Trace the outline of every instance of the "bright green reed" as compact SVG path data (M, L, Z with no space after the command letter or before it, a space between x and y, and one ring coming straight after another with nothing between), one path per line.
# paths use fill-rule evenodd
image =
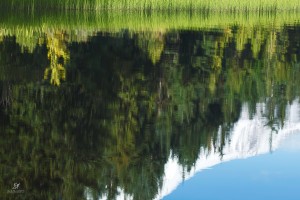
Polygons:
M0 4L2 8L21 9L25 9L29 10L36 9L61 9L74 10L72 9L80 10L84 9L87 10L99 10L103 9L122 10L198 10L235 12L242 11L268 11L289 10L293 10L295 11L300 9L300 5L299 0L288 0L290 1L282 0L1 0Z

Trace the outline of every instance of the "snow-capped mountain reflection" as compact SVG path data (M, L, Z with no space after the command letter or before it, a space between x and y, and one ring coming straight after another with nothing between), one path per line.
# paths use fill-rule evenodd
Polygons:
M179 165L178 159L170 156L169 160L165 165L165 174L163 180L163 185L155 199L161 199L172 192L183 180L183 173L186 180L191 178L198 172L224 162L236 159L243 159L276 150L279 146L281 141L289 135L298 132L300 128L299 112L300 113L298 100L296 100L286 108L286 118L283 127L268 126L268 120L264 117L266 112L265 105L264 103L257 104L256 114L250 119L247 103L243 105L239 120L235 123L223 149L223 156L221 157L219 152L215 152L201 149L195 166L189 172ZM219 132L219 139L221 136L221 126Z

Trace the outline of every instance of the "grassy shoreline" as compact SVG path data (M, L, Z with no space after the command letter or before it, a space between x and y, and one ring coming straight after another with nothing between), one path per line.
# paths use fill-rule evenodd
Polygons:
M141 11L164 10L200 10L204 11L237 12L251 11L260 12L273 11L271 12L282 11L300 11L300 5L298 0L259 0L255 1L247 0L1 0L0 7L6 9L40 10L56 9L65 10L123 10L132 11L137 10Z
M258 26L279 27L286 25L300 24L300 13L296 12L266 13L258 15L254 12L244 13L233 13L229 14L221 13L194 13L192 14L188 12L156 12L148 13L132 12L128 13L120 12L39 12L20 13L19 15L14 15L13 12L7 12L5 13L0 13L0 24L2 31L25 29L37 30L53 28L67 30L105 31L112 32L123 30L135 31L147 31L183 29L188 29L193 30L207 28L224 28L236 25L250 27Z

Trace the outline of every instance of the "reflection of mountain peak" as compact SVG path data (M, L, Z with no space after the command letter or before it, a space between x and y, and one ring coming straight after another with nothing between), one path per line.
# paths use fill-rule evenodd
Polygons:
M170 157L165 166L165 173L163 185L156 199L161 199L172 192L182 181L182 175L184 172L186 180L194 176L198 172L204 169L206 169L226 161L251 157L257 155L267 153L278 148L280 143L286 136L299 130L300 130L300 119L299 114L300 108L297 100L286 108L286 118L285 125L275 133L270 126L265 126L267 119L263 117L266 111L264 102L256 105L256 114L251 118L250 118L247 104L243 105L240 117L240 119L235 123L223 149L223 152L221 157L219 151L209 152L206 150L201 151L194 167L188 173L183 167L179 165L178 158ZM221 127L219 130L219 137L221 137Z

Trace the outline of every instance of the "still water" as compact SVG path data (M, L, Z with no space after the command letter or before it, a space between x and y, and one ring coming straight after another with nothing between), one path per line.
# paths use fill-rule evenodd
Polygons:
M282 17L254 16L246 19L234 16L224 16L170 15L137 16L103 15L99 16L57 15L31 15L18 17L1 13L0 26L0 193L0 199L134 199L141 200L164 199L277 199L294 200L300 197L300 102L300 23L293 14Z

